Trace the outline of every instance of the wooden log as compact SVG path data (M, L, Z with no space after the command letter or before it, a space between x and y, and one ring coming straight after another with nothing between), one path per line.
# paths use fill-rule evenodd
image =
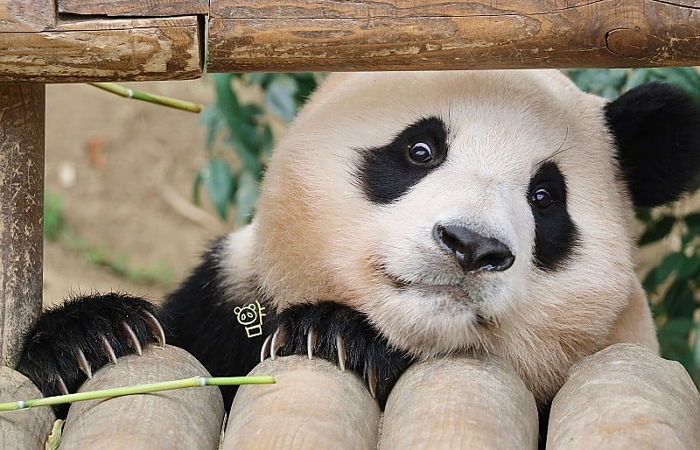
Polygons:
M292 356L265 361L254 368L250 375L273 375L276 379L275 385L242 386L237 393L231 410L222 450L275 448L334 449L376 449L379 414L378 404L370 395L363 381L350 371L342 372L334 365L318 358L312 360L299 356Z
M401 377L390 395L385 411L379 448L384 450L395 449L424 448L513 449L536 449L538 444L538 414L534 397L511 367L504 360L494 357L477 359L463 357L428 361L414 365Z
M127 16L151 16L149 17L206 14L209 8L208 0L151 0L147 1L123 0L57 0L59 13L86 15Z
M53 0L0 0L0 32L13 31L19 32L38 31L49 29L55 24L55 5Z
M45 87L41 85L0 84L0 365L15 367L23 333L34 323L42 309L42 265L43 237L42 233L44 162L44 125Z
M70 21L58 24L55 30L36 33L0 33L0 81L76 82L117 80L124 81L189 79L201 76L200 40L197 16L166 18Z
M364 0L349 2L306 0L212 0L208 36L208 71L213 72L279 71L429 70L563 67L625 67L679 65L700 65L700 11L696 0L657 1L653 0L476 0L446 2L439 0Z
M52 427L55 417L50 407L45 407L0 413L0 449L43 449ZM42 396L39 390L34 386L30 380L20 373L6 367L0 366L0 402L16 401L37 398Z
M686 371L679 363L665 360L645 348L631 344L615 344L575 364L570 371L566 382L553 401L548 428L547 449L631 449L635 448L674 449L700 449L700 395Z
M98 400L76 403L70 407L63 434L61 450L117 449L146 450L201 449L218 449L224 410L220 390L216 387L200 387L121 397L105 400ZM191 355L179 348L170 346L162 349L151 346L142 356L133 355L118 359L117 365L109 365L95 373L92 380L87 381L80 390L97 390L129 385L171 380L196 376L208 376L206 369Z

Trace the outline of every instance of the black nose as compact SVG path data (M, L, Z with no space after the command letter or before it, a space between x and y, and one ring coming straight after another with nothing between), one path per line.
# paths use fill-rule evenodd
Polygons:
M513 265L515 257L504 243L496 239L484 236L470 230L464 226L436 224L433 229L433 236L437 242L454 256L464 271L504 271Z

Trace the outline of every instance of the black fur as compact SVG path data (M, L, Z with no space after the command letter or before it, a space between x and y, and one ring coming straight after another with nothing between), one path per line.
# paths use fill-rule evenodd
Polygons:
M86 375L81 372L75 357L77 349L82 350L94 371L108 363L108 358L100 343L99 335L105 336L114 350L117 358L134 352L120 328L120 322L124 321L131 326L143 347L154 339L145 323L143 311L156 312L155 306L145 300L125 295L111 293L109 294L88 296L67 301L63 306L45 312L27 334L25 338L17 369L31 379L45 396L60 395L56 383L61 376L70 392L75 392L86 379ZM68 409L68 405L60 405L54 409L59 417L64 417Z
M289 334L281 350L281 354L307 354L307 335L312 326L317 336L314 355L338 364L336 336L340 336L343 340L346 352L346 368L354 371L368 381L370 367L376 368L377 382L376 395L382 409L390 391L400 376L411 363L411 358L406 354L391 347L385 337L372 326L365 315L353 309L334 302L323 302L316 305L298 305L281 312L277 320L278 327L289 329Z
M546 162L540 167L535 175L531 180L528 191L528 199L537 189L544 188L551 194L553 202L547 209L540 209L533 205L531 209L535 220L535 241L534 258L536 266L545 270L555 270L561 267L571 254L577 243L578 239L577 229L567 210L567 192L565 179L555 162Z
M175 292L169 295L159 315L167 331L167 338L169 343L187 350L201 362L213 376L234 376L247 374L259 361L259 354L264 339L272 330L271 325L274 318L273 308L267 308L268 302L258 296L254 280L248 285L223 289L220 260L225 239L219 239L203 257L203 261ZM256 300L266 307L262 334L248 338L244 326L237 322L237 317L234 311L235 307L245 305ZM238 387L229 386L221 388L227 411Z
M685 192L700 172L700 107L688 94L673 86L660 83L650 83L633 89L606 105L605 112L607 121L616 143L618 150L617 156L635 205L639 207L657 206L676 199Z
M388 144L382 147L367 150L362 163L359 168L358 176L361 181L365 193L372 202L380 204L388 204L403 196L411 187L415 185L431 171L443 162L447 153L447 128L444 122L438 118L432 117L419 120L405 129ZM407 158L407 153L413 144L423 142L429 144L435 153L433 163L427 166L421 166L411 163Z
M378 398L383 402L398 377L408 365L408 358L389 347L387 342L369 323L363 315L348 308L331 302L291 307L276 318L269 301L259 296L254 279L237 286L225 286L221 265L222 250L225 240L221 239L205 254L201 263L181 286L169 296L162 309L157 312L155 306L143 299L117 294L83 296L45 313L28 333L21 354L18 370L28 376L45 395L58 395L56 381L62 376L70 392L74 392L86 379L75 358L76 349L82 350L94 371L108 364L108 359L100 344L99 336L104 335L108 338L118 357L134 353L118 326L124 320L133 328L143 346L154 339L146 325L142 310L157 315L166 332L167 342L185 349L198 359L213 376L245 375L257 364L264 339L281 324L291 331L286 345L280 349L280 354L306 354L306 333L312 324L319 334L316 356L337 363L335 344L336 333L343 337L347 351L347 368L363 375L366 362L376 368L378 377L377 390ZM249 338L245 326L239 323L236 308L257 301L265 308L261 333ZM229 409L237 387L222 387L225 406ZM56 410L58 417L65 417L68 407L64 406Z

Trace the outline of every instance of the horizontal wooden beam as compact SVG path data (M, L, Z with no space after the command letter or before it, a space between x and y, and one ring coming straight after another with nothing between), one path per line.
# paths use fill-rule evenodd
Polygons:
M7 31L39 31L50 29L55 23L55 4L54 0L0 0L0 32Z
M700 0L474 0L447 2L440 0L361 0L350 2L303 0L211 0L208 39L208 70L212 72L404 70L596 67L626 67L680 65L700 65Z
M190 79L201 76L200 43L198 20L196 16L185 17L88 20L75 20L59 22L51 31L33 32L0 32L0 82L77 82L117 80L121 81Z
M147 1L125 0L58 0L58 12L62 14L93 15L118 16L175 16L203 14L208 14L209 0L151 0Z

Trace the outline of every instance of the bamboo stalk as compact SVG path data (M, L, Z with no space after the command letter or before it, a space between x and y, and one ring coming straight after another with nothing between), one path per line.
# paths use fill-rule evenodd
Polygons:
M17 410L42 406L48 406L97 399L110 398L138 394L193 387L256 384L275 384L275 379L270 376L245 376L243 377L194 377L177 380L129 386L56 396L19 401L0 403L0 412Z
M191 102L153 94L131 89L114 83L100 82L93 82L88 84L98 88L127 98L131 98L170 107L195 113L200 113L204 105Z

